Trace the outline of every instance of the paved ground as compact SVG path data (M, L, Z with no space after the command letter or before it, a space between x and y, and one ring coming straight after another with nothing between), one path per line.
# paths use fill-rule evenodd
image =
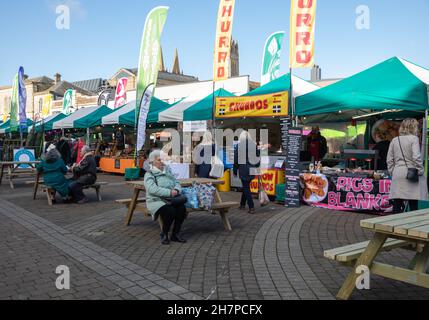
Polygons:
M181 245L161 246L159 239L160 227L149 219L137 214L130 228L123 225L125 209L114 203L115 199L131 197L131 190L123 181L122 177L101 175L98 180L111 183L102 189L103 203L96 202L95 191L88 191L91 202L84 205L68 205L58 204L50 208L43 193L33 202L31 188L19 182L13 192L6 183L0 186L0 299L223 299L333 299L349 270L323 258L323 250L368 239L372 235L363 232L358 222L370 216L353 213L341 213L306 207L292 211L274 203L266 208L259 208L254 216L234 209L230 216L233 232L224 231L220 218L206 213L193 213L184 225L183 234L188 240L187 244ZM352 299L429 299L429 290L373 276L370 291L355 291ZM56 278L55 269L62 264L68 266L71 274L71 289L64 291L57 290L55 284ZM381 260L405 267L411 256L409 252L396 250L389 253L383 253ZM225 200L238 200L239 194L233 193L222 194Z

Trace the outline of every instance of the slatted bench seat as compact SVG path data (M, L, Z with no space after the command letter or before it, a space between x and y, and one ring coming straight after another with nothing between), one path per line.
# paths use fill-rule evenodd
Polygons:
M324 251L324 257L331 260L350 266L354 266L354 264L368 246L369 242L367 241L358 243L337 248ZM413 246L408 242L391 238L386 240L386 241L381 251L389 251L398 248L410 248Z
M227 215L230 209L240 206L238 202L222 202L213 204L211 211L212 214L220 214L226 230L231 231L232 229ZM151 217L151 215L147 209L145 203L147 198L138 198L135 210L136 211L143 213L145 217ZM131 206L132 199L121 199L114 202L125 205L129 210L130 204ZM197 209L187 208L187 213L206 211L205 209L201 208ZM162 223L161 219L158 219L160 224L162 230Z
M38 183L40 188L41 188L44 193L46 193L48 202L49 205L52 206L55 199L56 192L55 190L50 188L43 184ZM96 192L97 198L100 203L102 201L101 192L101 186L106 185L108 184L105 182L97 182L95 184L83 187L84 190L89 189L94 189Z

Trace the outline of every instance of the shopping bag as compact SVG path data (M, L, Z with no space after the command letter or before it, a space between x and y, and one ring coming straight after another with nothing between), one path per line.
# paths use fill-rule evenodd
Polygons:
M213 156L211 162L211 170L209 174L210 177L217 179L222 178L224 175L224 165L222 160L217 156Z
M194 186L198 193L199 205L202 208L204 208L204 210L211 211L213 204L215 201L215 195L216 189L213 185L203 184L195 184Z
M193 186L192 187L184 188L183 187L182 194L186 196L188 200L186 204L184 205L188 208L194 209L198 209L200 208L199 203L198 193L197 189Z
M259 192L259 201L261 206L267 206L270 202L270 200L266 192L263 187L261 177L260 179L260 175L258 178Z

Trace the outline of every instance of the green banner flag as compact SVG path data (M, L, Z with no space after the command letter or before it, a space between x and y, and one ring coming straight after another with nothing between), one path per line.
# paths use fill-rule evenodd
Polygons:
M280 76L280 67L281 51L281 47L285 32L281 31L273 34L267 39L264 50L262 69L261 84L262 86L276 79Z
M138 125L137 131L138 141L137 145L138 145L137 151L139 151L144 142L145 138L146 122L151 100L157 82L160 60L161 62L161 47L160 43L161 35L167 18L169 7L160 6L153 9L147 16L144 29L141 45L139 67L137 81L136 110L136 117ZM147 90L150 86L152 89L148 91ZM142 99L145 94L145 100Z
M71 89L70 89L65 92L63 100L63 108L62 113L66 115L70 115L71 111L71 107L73 106L73 102L75 93L75 91Z
M14 78L13 82L12 93L11 101L10 116L10 131L13 132L17 132L19 128L18 118L19 106L18 108L19 100L19 93L18 88L19 84L19 80L18 73Z

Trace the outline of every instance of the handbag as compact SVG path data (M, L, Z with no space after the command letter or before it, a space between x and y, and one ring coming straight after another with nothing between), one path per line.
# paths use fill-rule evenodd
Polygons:
M188 202L188 198L183 194L180 194L174 197L162 197L161 200L170 205L174 207L178 207L184 205ZM155 175L151 174L153 177L155 181L155 183L158 187L157 177Z
M409 168L407 164L407 162L404 155L400 140L400 137L398 137L399 144L401 151L403 157L407 168L408 169L406 179L410 181L411 182L419 182L419 177L418 170L415 168Z
M259 191L259 200L260 204L262 207L267 206L270 202L270 200L266 192L263 187L262 182L262 180L260 176L258 177Z

